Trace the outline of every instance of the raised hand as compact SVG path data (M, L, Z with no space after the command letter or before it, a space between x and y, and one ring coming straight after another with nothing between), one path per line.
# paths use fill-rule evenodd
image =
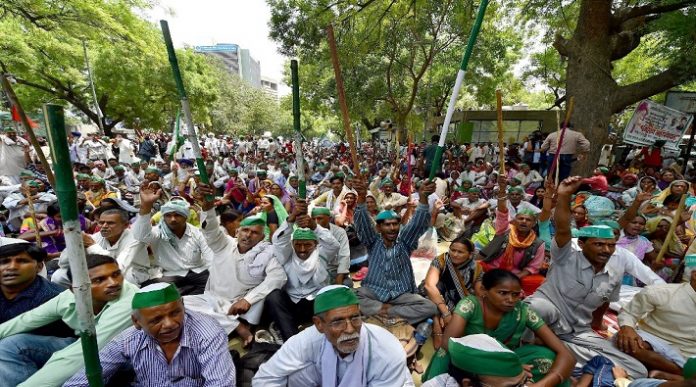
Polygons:
M215 199L215 191L212 186L208 184L200 183L195 190L194 197L199 204L200 204L203 211L208 211L214 207Z
M149 183L141 185L140 190L140 196L141 206L144 204L149 204L150 206L160 198L162 194L162 189L157 182L152 182L156 184Z
M557 189L558 195L571 195L575 193L579 188L582 183L582 177L578 176L574 176L565 179L560 183Z

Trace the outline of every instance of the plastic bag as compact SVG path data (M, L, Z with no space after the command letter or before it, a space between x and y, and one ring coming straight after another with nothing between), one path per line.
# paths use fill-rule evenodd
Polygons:
M431 260L438 254L438 238L437 233L434 227L430 227L419 239L418 248L412 253L411 258L423 258Z

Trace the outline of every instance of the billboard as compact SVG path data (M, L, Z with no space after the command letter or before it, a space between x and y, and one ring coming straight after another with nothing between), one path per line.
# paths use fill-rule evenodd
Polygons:
M238 52L238 45L234 44L217 44L212 46L204 45L199 45L192 47L195 52Z
M666 95L665 105L669 107L680 111L686 113L692 114L696 113L696 92L673 91L669 91Z
M641 146L652 145L659 140L665 141L665 148L672 150L678 150L683 134L687 128L692 124L693 116L660 104L655 103L649 100L643 100L637 106L632 117L624 131L623 140L627 143Z

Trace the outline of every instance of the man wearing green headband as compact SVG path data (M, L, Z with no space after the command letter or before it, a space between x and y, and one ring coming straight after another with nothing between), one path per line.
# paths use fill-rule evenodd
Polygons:
M335 284L343 284L352 288L353 283L349 275L350 261L350 247L348 237L344 228L336 225L331 222L331 213L329 209L325 207L314 207L311 212L312 218L321 226L330 231L333 236L338 242L340 246L338 253L333 257L336 259L327 262L327 268L331 278L333 278Z
M395 185L391 179L381 180L377 176L370 185L369 190L373 195L379 207L386 210L398 209L407 204L408 198L395 191Z
M282 287L287 280L284 270L273 255L273 246L264 239L264 220L257 216L248 217L242 220L235 235L226 235L221 227L212 198L214 189L203 184L198 187L197 197L202 203L202 208L206 215L206 220L203 227L203 235L214 255L206 288L202 295L192 295L184 297L186 308L210 316L220 324L228 335L234 332L241 338L244 346L251 344L253 337L250 327L260 324L264 301L271 292Z
M620 329L616 341L618 348L639 360L650 370L657 370L676 375L681 375L686 359L696 356L696 293L696 255L686 255L684 264L690 271L690 282L647 286L640 292L624 307L618 317Z
M165 282L175 284L183 295L203 293L209 275L208 268L213 260L214 254L206 242L201 230L186 222L191 211L188 204L185 200L173 200L166 203L159 209L163 216L154 228L151 223L153 204L162 197L162 189L152 184L148 186L142 186L140 192L140 212L133 225L133 235L135 240L149 245L154 255L154 263L162 269L162 278L152 278L150 282Z
M295 209L273 235L272 241L275 252L275 257L283 267L287 276L287 282L284 289L276 290L270 293L265 302L265 309L280 332L282 339L286 340L298 333L298 325L309 320L312 314L313 302L318 290L334 281L329 276L327 268L327 262L334 260L339 251L340 245L332 235L330 231L319 225L307 214L307 204L299 199L295 204Z
M129 369L134 372L136 385L145 386L162 386L176 384L195 386L234 386L236 382L235 368L227 346L227 336L215 320L207 316L186 310L181 297L175 286L171 284L158 283L141 288L132 298L132 326L115 337L100 351L99 356L102 367L102 381L107 385L120 370ZM64 384L68 387L88 387L89 383L83 369Z
M44 386L60 386L84 366L84 361L80 339L72 337L63 338L36 335L29 332L53 322L61 320L76 333L82 329L76 309L75 297L73 292L66 290L39 307L28 311L0 325L0 379L2 385L27 387ZM137 290L136 286L124 281L119 266L113 258L107 256L87 254L86 261L91 287L92 306L95 317L96 340L99 348L106 346L113 338L132 324L130 316L132 298Z
M0 175L4 175L10 180L13 185L21 183L18 177L21 171L25 169L26 165L25 158L25 153L29 153L29 143L22 138L17 136L17 132L12 128L8 126L0 136L0 159L1 171Z
M253 380L253 385L274 387L287 386L413 386L413 381L406 365L405 352L396 337L381 327L363 322L358 300L351 288L340 285L331 285L323 288L317 293L313 308L313 326L292 337L265 363L261 365Z
M507 181L504 176L498 178L498 187L499 189L498 196L506 199L509 217L512 221L519 211L525 210L538 215L542 210L525 200L526 195L524 189L520 187L509 187L508 189ZM489 199L490 208L496 208L498 204L497 199Z
M551 264L553 269L548 272L546 280L533 295L525 300L561 339L581 365L598 355L603 355L615 364L625 368L633 379L647 376L647 368L632 356L617 349L612 343L596 334L592 328L601 326L604 311L610 302L618 301L624 272L614 270L607 264L616 250L616 237L609 226L588 226L579 230L579 244L581 251L574 249L571 239L570 219L571 196L576 193L582 183L582 177L576 176L562 181L557 190L557 201L555 216L556 233L551 245Z
M496 236L478 253L485 271L498 268L511 271L521 279L523 288L532 289L544 280L539 273L545 257L544 242L538 237L534 230L537 220L536 213L526 208L518 208L513 220L510 221L508 200L504 193L507 187L506 180L503 176L498 179L500 189L498 196L495 222Z
M411 324L415 324L437 314L437 307L429 300L418 294L410 258L411 253L417 248L418 240L430 227L431 219L428 198L435 190L435 183L425 180L419 191L419 205L409 222L402 230L400 218L392 210L378 214L375 228L366 207L367 187L364 179L356 179L354 185L358 194L358 204L354 217L354 223L359 239L368 250L369 258L369 271L357 292L363 313L368 316L379 315L386 318L403 318Z

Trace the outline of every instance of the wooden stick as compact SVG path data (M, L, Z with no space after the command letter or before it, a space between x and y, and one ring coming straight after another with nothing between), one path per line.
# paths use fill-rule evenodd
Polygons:
M502 93L500 90L496 90L497 112L497 125L498 135L499 157L499 176L505 176L505 159L503 127L502 99Z
M687 197L687 194L682 194L679 204L674 217L673 218L667 235L663 242L663 244L655 261L657 263L662 263L664 256L668 249L675 232L676 227L678 224L685 205L685 201Z
M557 130L557 135L559 139L560 137L561 132L560 117L560 111L556 110ZM559 174L560 164L556 162L555 181L555 186L558 187L559 183Z
M0 74L0 80L11 104L16 107L24 128L29 137L31 143L34 148L41 163L44 169L44 172L51 186L55 188L55 178L52 170L39 144L35 134L23 109L8 79L6 74Z
M337 48L334 35L333 27L330 23L327 30L328 43L335 76L339 104L341 111L342 119L344 128L349 145L353 167L353 171L357 176L359 173L359 169L357 151L351 127L350 120L345 94Z

